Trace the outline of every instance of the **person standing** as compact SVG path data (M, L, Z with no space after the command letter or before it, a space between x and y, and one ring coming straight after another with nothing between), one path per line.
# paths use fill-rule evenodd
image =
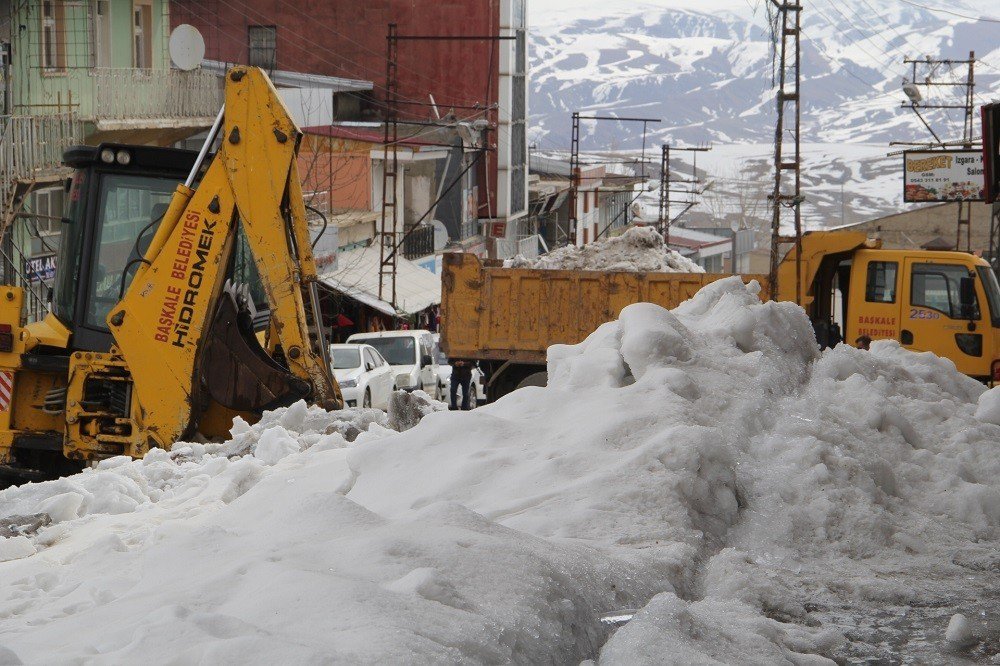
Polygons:
M472 372L472 362L464 360L456 360L451 362L452 368L450 380L450 410L458 410L457 399L457 392L460 387L462 391L462 403L461 410L466 411L470 410L470 395Z

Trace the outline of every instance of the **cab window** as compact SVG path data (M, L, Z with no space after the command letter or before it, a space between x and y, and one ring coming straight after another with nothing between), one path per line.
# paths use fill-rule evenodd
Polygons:
M987 299L991 317L991 321L994 327L1000 327L1000 286L998 283L996 275L991 267L979 266L977 268Z
M121 293L135 272L131 271L123 279L123 273L130 259L136 258L134 247L139 233L148 227L147 236L153 232L169 203L176 185L173 180L114 174L102 177L98 211L98 240L87 295L88 308L85 319L87 325L99 328L106 328L105 320L111 308L119 301Z
M898 266L898 262L888 262L870 261L867 268L866 293L866 301L877 303L894 303L896 299L896 285Z
M946 264L914 264L912 269L910 303L913 307L925 307L942 313L953 319L969 319L978 320L980 311L974 289L963 289L963 280L974 280L968 268L962 265Z

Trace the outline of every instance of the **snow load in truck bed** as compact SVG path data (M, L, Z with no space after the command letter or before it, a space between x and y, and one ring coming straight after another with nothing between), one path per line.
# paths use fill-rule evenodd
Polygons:
M138 461L112 459L80 475L0 492L0 559L0 663L456 663L664 663L817 664L828 660L947 661L958 643L945 641L951 615L963 613L963 648L975 659L988 659L999 649L983 627L995 618L1000 558L1000 412L995 394L956 372L951 362L877 341L869 352L842 346L819 354L804 311L789 303L760 303L755 287L732 277L712 284L671 312L651 304L634 304L579 344L549 350L549 387L527 387L473 412L424 411L422 421L401 433L377 410L330 413L301 404L269 414L256 426L237 423L232 441L222 445L181 444ZM636 608L635 619L615 631L601 616Z
M566 246L533 259L528 259L520 255L504 262L504 268L517 268L637 272L664 272L705 273L704 269L666 246L661 235L653 227L632 227L620 236L598 241L581 247Z

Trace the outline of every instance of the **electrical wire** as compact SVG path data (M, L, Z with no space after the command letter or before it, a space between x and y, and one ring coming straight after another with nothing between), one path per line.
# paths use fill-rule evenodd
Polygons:
M942 8L935 7L916 2L913 0L898 0L909 5L924 9L933 12L946 14L979 22L1000 23L1000 18L976 16L965 14Z

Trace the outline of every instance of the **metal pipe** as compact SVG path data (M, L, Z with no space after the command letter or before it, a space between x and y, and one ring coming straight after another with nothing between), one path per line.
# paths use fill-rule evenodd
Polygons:
M317 283L314 281L309 283L308 289L310 304L312 310L313 322L316 332L320 355L325 368L329 368L332 373L332 367L330 363L329 348L323 324L322 313L320 307Z
M194 182L211 147L214 143L221 129L224 116L225 104L220 109L216 118L197 157L192 169L184 183L185 187L190 188Z

